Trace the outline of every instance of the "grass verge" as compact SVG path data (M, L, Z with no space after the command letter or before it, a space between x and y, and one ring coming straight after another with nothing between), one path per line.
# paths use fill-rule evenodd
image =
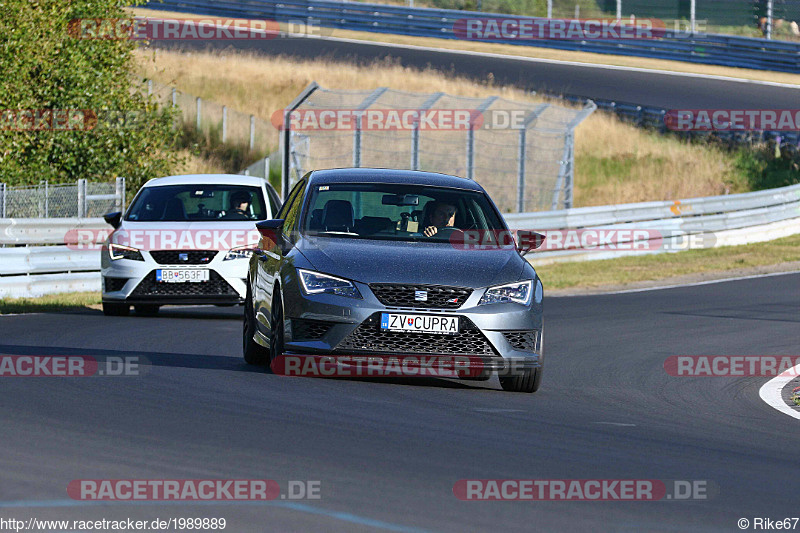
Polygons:
M63 293L53 294L32 298L27 297L19 298L0 298L0 315L5 314L13 314L64 311L80 309L93 309L98 307L101 303L101 296L100 292L77 292L75 293Z
M160 50L156 53L138 50L140 75L165 85L175 86L186 92L269 121L275 111L283 108L313 80L330 89L365 90L387 87L402 91L425 93L440 91L453 95L481 98L496 95L512 100L539 103L542 98L520 90L496 85L491 78L481 83L447 72L406 68L392 60L361 64L342 63L323 58L308 60L217 51L185 53ZM716 146L694 143L638 128L606 113L596 112L576 130L576 173L573 196L575 207L708 196L748 191L748 176L733 154ZM278 143L278 130L274 128L266 142L274 148Z
M614 288L623 289L627 286L635 286L642 282L673 280L680 283L723 277L727 274L746 275L747 271L760 272L758 267L771 267L800 261L800 234L772 241L739 246L730 246L716 248L603 260L552 264L536 267L537 271L547 289L571 289ZM536 258L534 254L528 258Z

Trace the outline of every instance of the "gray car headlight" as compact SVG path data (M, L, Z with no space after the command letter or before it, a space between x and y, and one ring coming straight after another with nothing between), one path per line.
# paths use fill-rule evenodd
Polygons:
M512 283L488 288L477 305L500 303L516 303L524 305L530 304L532 295L532 280Z
M144 261L143 257L138 249L120 244L111 243L108 247L108 252L111 259L112 260L126 259L138 261Z
M298 269L303 290L307 294L323 294L321 293L334 294L354 298L362 299L361 294L352 282L348 280L317 272L300 269Z

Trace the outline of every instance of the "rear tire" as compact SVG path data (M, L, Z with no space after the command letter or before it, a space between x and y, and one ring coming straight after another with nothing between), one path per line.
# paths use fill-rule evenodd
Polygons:
M105 316L128 316L130 313L130 306L126 304L118 303L111 303L103 302L102 305L103 312Z
M252 365L264 365L268 360L269 354L268 350L254 341L253 339L256 333L256 321L250 285L248 284L245 304L243 324L243 356L246 363Z
M158 314L160 306L156 304L140 304L138 305L134 305L134 309L137 315L144 316L155 316Z

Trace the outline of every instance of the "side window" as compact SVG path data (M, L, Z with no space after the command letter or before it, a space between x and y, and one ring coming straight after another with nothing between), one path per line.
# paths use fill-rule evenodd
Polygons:
M270 208L270 218L278 218L277 215L281 207L281 202L275 190L270 185L266 185L267 194L269 202Z
M288 208L285 213L284 232L286 234L293 240L296 235L298 220L305 196L303 193L306 182L302 181L297 185L299 186L298 191L288 203L287 201Z
M285 203L282 206L275 218L280 219L285 219L289 208L291 205L295 197L304 187L305 182L300 180L290 192Z

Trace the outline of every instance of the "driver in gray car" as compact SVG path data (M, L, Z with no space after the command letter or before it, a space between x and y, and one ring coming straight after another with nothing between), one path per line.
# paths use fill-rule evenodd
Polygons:
M426 221L427 225L423 231L423 235L427 237L431 237L438 233L439 229L447 227L453 227L455 223L456 206L440 201L433 201L429 207L429 214Z

